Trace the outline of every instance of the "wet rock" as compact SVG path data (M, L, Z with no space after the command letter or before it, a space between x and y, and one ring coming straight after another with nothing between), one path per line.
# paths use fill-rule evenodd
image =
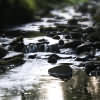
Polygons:
M67 39L71 39L70 35L69 34L64 36L66 40Z
M63 46L64 44L64 40L61 39L61 41L60 39L58 44Z
M68 24L73 25L77 25L78 24L78 20L73 18L73 19L68 20Z
M54 32L58 30L57 29L56 27L45 27L41 26L40 28L40 32L52 32L50 31Z
M99 66L100 68L100 63L99 62L95 62L94 60L94 62L92 61L90 62L85 64L85 71L88 75L92 72Z
M5 55L9 52L8 51L4 49L4 48L0 46L0 59L5 56L7 56Z
M100 23L100 5L99 5L96 10L94 17L93 17L95 22L98 23Z
M68 31L71 31L77 29L81 27L81 25L77 24L78 25L71 24L73 25L67 24L69 25L66 25Z
M98 41L96 42L93 43L93 44L95 48L100 49L100 42Z
M48 52L59 53L60 51L59 45L57 44L52 44L54 45L49 45L48 48Z
M100 41L100 38L99 31L97 32L95 32L91 34L88 34L87 39L88 40L92 42L99 41Z
M28 55L30 56L27 58L32 59L36 58L37 55L35 54L33 55Z
M37 41L39 41L39 43L45 43L49 44L49 42L45 39L41 39Z
M23 57L25 56L22 54L19 55L15 56L3 59L0 60L0 73L4 73L5 71L9 71L8 70L18 66L24 63Z
M88 3L83 3L81 4L77 7L77 11L84 13L83 14L88 12Z
M89 27L85 29L84 28L84 32L90 34L95 32L95 29L93 27Z
M85 69L85 73L86 71L87 75L92 75L98 71L100 71L100 61L94 60L96 61L88 61L80 64L79 67L84 67Z
M52 37L54 38L52 39L55 39L59 40L60 38L60 36L56 35Z
M80 39L81 41L81 39L83 35L83 34L79 32L71 32L68 34L70 34L72 39Z
M0 34L1 36L6 37L10 37L11 38L20 36L25 34L24 31L16 30L12 30L10 31L5 31Z
M18 37L11 43L10 44L9 50L15 51L18 52L24 52L24 48L23 37L21 36L19 37Z
M84 43L80 44L82 45L77 46L76 51L77 55L78 54L85 52L89 52L93 46L91 42L86 42Z
M61 65L53 68L52 68L48 70L48 73L52 76L63 79L70 79L72 76L72 69L68 66L70 65L64 64Z
M58 56L59 55L53 54L48 57L48 62L51 63L57 63L57 60L62 58Z
M74 49L83 42L79 40L72 40L64 44L64 48L74 48Z
M90 59L87 57L82 57L84 58L78 57L74 60L77 61L88 61Z

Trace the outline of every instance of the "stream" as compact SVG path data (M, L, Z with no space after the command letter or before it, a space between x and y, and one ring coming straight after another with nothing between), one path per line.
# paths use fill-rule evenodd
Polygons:
M47 48L45 46L44 52L31 52L31 48L29 48L26 51L24 59L25 59L25 63L15 68L10 70L4 74L0 75L0 100L55 100L99 100L100 94L99 96L100 90L100 78L99 76L95 77L94 76L88 77L83 70L80 70L83 68L76 67L82 62L76 61L74 59L76 56L70 48L61 50L61 53L56 53L61 57L69 57L69 59L62 59L58 60L56 64L54 64L48 63L47 59L49 55L54 54L51 52L47 52ZM55 17L43 18L40 19L43 21L37 22L33 22L10 29L7 31L12 30L18 30L26 32L26 31L30 31L30 32L34 31L38 32L39 31L41 26L48 27L55 27L56 24L65 24L67 23L69 19L73 18L73 16L81 16L82 14L75 11L73 7L68 7L61 10L54 10L50 12L55 16L61 17L62 18L57 20ZM49 69L54 67L62 63L72 63L71 67L74 71L73 70L72 78L68 80L62 80L49 75L48 72ZM24 43L25 45L29 45L31 43L37 43L38 40L42 39L46 39L48 40L50 44L54 44L58 42L58 40L50 38L51 37L45 36L39 36L37 37L33 37L29 38L25 37L24 39ZM93 23L92 22L90 19L89 21L85 22L80 22L81 26L82 24L84 29L86 26L90 26L91 27ZM10 52L6 57L12 56L18 54L15 52ZM29 55L35 55L35 53L37 57L34 59L28 59ZM4 39L6 40L5 44L12 41L12 39L6 38ZM88 18L91 19L89 14L86 15L82 17L84 18ZM63 36L63 35L60 35L61 39L65 38ZM100 55L100 52L97 52L96 55Z

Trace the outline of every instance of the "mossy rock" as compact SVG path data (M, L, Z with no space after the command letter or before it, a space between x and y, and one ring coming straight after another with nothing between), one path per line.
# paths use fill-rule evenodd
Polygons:
M10 69L11 69L20 65L24 63L23 56L24 58L24 54L19 54L19 55L7 58L1 59L0 62L0 73L3 73Z

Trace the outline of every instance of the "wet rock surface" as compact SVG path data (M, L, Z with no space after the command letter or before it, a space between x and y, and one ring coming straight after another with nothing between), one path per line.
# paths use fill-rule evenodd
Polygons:
M65 64L61 64L60 66L55 67L48 70L48 73L52 76L57 77L63 79L70 79L72 76L72 69L68 66L70 65Z
M7 52L8 53L7 49L6 51L3 47L0 47L0 59L5 56L6 56Z
M24 59L24 55L23 54L19 54L19 55L7 58L1 59L0 62L0 74L3 73L4 73L9 70L23 64L24 62L23 57Z

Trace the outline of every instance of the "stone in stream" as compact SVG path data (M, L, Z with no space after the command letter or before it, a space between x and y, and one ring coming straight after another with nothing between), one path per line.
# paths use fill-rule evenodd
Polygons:
M82 41L80 40L72 40L64 44L64 48L74 48L74 50L77 46L81 45Z
M60 36L59 35L55 35L54 37L53 35L53 39L55 39L59 40L60 38Z
M94 47L98 49L100 49L100 41L97 41L93 43Z
M87 61L89 62L82 63L78 66L86 68L85 69L85 73L86 71L87 75L91 75L91 76L98 71L100 72L100 62L98 61Z
M18 37L12 42L10 44L9 50L15 51L18 52L24 52L24 47L23 38L24 37L20 36Z
M10 69L14 68L24 63L23 56L24 58L24 54L20 54L12 57L6 58L0 60L0 73L3 73L9 70Z
M60 45L64 45L64 40L61 39L61 41L60 39L58 44Z
M91 51L91 50L93 46L94 45L90 42L84 42L86 43L82 43L82 44L77 46L76 51L77 54L80 54L84 52L88 52Z
M78 24L78 20L74 18L69 20L68 19L68 24L73 25L77 25Z
M7 49L6 51L3 47L0 47L0 59L5 56L6 56L7 52L8 53Z
M19 36L24 34L25 33L19 30L14 30L16 31L10 30L12 31L7 31L1 32L0 36L4 36L2 37L6 36L4 37L10 37L11 38Z
M82 32L71 32L69 33L71 38L73 39L77 39L81 40L82 36L83 36Z
M51 63L57 63L57 60L62 58L58 56L59 55L53 54L48 57L48 62Z
M58 44L53 44L48 46L48 50L49 52L58 53L60 52L60 49Z
M58 66L50 69L49 68L48 73L52 76L63 79L70 79L72 76L72 69L68 66L70 65L64 64L62 64Z
M28 57L29 59L33 59L36 58L37 54L33 54L35 55L29 55Z

